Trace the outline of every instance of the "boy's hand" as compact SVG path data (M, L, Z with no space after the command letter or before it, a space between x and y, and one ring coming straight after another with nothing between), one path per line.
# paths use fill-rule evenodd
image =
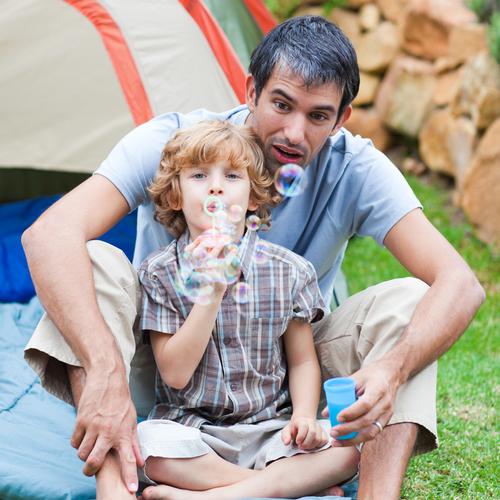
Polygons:
M305 450L315 449L324 445L327 443L328 439L320 424L316 418L298 416L298 417L292 416L291 421L282 429L282 439L284 444L287 445L294 441L295 443L300 449Z
M210 281L216 294L222 296L227 288L227 284L224 275L224 269L223 250L225 245L230 241L226 235L220 235L216 237L209 235L202 234L196 238L193 242L186 246L185 250L191 254L196 265L197 272L204 273Z

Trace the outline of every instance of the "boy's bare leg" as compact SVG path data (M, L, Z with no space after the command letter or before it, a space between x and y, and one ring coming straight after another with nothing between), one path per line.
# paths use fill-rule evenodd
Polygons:
M387 426L374 440L364 443L360 461L360 475L358 495L359 500L369 499L374 500L380 499L389 500L399 498L402 484L417 435L418 425L411 423L401 423Z
M229 485L243 480L262 471L253 470L244 468L231 463L223 459L215 453L209 453L200 457L177 459L154 457L150 457L146 462L145 470L148 477L156 482L173 486L184 489L200 491Z
M136 495L129 492L122 481L119 457L116 451L111 449L108 453L101 467L96 475L96 488L97 492L96 496L96 500L136 500Z
M175 500L198 500L202 499L225 500L234 500L252 497L298 497L314 493L329 486L344 481L356 473L359 454L355 448L331 448L317 453L299 455L275 461L257 474L230 485L205 491L194 491L179 489L164 485L149 487L143 492L143 499L148 500L168 499Z
M126 500L135 499L136 495L129 492L122 481L121 475L120 462L117 454L114 450L110 450L96 476L97 500ZM85 382L85 372L83 368L77 367L67 366L67 370L70 383L75 404L77 406L81 396Z

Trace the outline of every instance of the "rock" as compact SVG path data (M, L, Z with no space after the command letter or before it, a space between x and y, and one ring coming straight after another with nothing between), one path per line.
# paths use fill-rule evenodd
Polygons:
M316 5L303 5L293 12L293 17L306 16L306 15L319 16L323 16L324 18L325 12L325 11L323 7L319 5L315 6Z
M376 4L369 3L362 6L359 12L359 21L362 29L369 31L373 30L380 23L380 19L381 15L380 10Z
M426 165L422 162L415 159L415 158L408 157L403 160L402 165L402 169L403 171L412 175L419 176L423 175L427 171Z
M361 108L353 108L352 114L344 126L355 135L359 135L363 137L370 138L378 149L382 151L387 150L390 145L391 138L390 134L385 128L375 109L371 108L367 109Z
M421 158L431 170L447 174L455 178L458 186L461 182L465 170L469 164L472 156L476 133L476 129L470 120L463 118L457 118L452 115L449 109L435 110L422 127L419 136L419 153Z
M471 165L467 171L464 179L461 199L462 207L472 223L478 227L478 235L484 241L500 247L500 140L500 119L497 119L488 129L480 141Z
M439 75L437 78L436 84L433 95L433 102L436 107L444 106L450 104L455 98L459 90L463 70L460 67L458 70L452 71Z
M380 77L366 73L360 71L360 88L358 94L352 103L356 106L371 104L374 102L377 90L380 83Z
M404 19L405 13L406 8L409 0L377 0L377 4L379 7L384 18L385 18L398 24L400 22Z
M347 0L347 6L350 7L354 8L358 8L368 3L372 2L372 0Z
M399 40L396 26L388 20L378 25L374 30L361 35L356 46L359 66L362 71L371 72L380 72L387 68L396 56L399 46Z
M389 127L398 132L416 138L424 121L432 108L432 98L436 80L431 63L406 56L401 56L394 61L382 80L375 102L375 106L384 123Z
M361 28L359 23L359 19L356 13L345 9L339 8L334 8L330 14L329 19L337 25L344 32L354 45L356 45L359 38L361 32Z
M480 53L463 66L463 73L457 94L452 103L452 110L457 115L465 115L470 117L478 129L486 129L494 120L500 116L500 66L486 53Z
M449 51L449 40L450 32L453 27L475 22L476 18L475 14L466 8L462 0L410 0L406 13L403 40L403 49L412 55L430 60L434 60L441 56L447 55Z
M455 69L461 65L461 61L459 59L448 56L440 57L434 61L434 65L435 73L438 74L446 72Z
M480 53L488 50L487 27L485 24L468 24L464 25L454 26L451 30L449 38L448 57L464 62Z

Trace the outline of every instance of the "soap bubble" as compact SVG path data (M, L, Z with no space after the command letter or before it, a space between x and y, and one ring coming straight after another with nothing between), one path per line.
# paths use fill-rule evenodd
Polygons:
M225 279L227 284L231 284L236 282L240 276L241 268L241 264L240 260L237 255L233 254L229 254L225 259L225 264L224 273Z
M235 284L232 290L232 296L235 302L239 304L244 304L248 302L250 298L251 290L251 286L244 282L240 282Z
M228 217L231 222L236 223L240 222L243 218L244 216L244 212L242 207L238 205L231 205L228 210Z
M269 260L269 248L267 244L264 242L260 241L256 244L253 257L255 262L258 264L264 264L268 262Z
M225 256L232 255L237 255L239 250L239 246L234 243L230 243L226 245L225 245L223 250Z
M256 231L260 228L261 224L261 222L260 218L256 215L250 215L246 220L246 227L251 231Z
M278 192L285 197L294 197L299 195L303 192L307 185L307 180L304 169L298 165L294 164L285 164L276 171L274 184Z
M220 198L216 196L210 195L205 199L204 206L204 211L208 216L213 217L219 212L223 210L223 204Z

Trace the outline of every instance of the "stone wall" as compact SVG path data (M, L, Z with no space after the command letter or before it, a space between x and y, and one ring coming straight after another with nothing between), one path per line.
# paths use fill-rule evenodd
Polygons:
M371 138L379 149L387 150L399 135L407 136L418 141L420 158L428 168L455 178L456 194L454 199L463 209L472 223L477 227L479 237L489 243L500 244L500 68L489 54L487 42L487 26L478 22L475 14L466 7L463 0L347 0L345 7L333 9L329 16L349 37L356 49L361 75L360 93L355 100L353 114L345 126L353 132ZM323 2L304 1L294 15L312 14L324 15Z

